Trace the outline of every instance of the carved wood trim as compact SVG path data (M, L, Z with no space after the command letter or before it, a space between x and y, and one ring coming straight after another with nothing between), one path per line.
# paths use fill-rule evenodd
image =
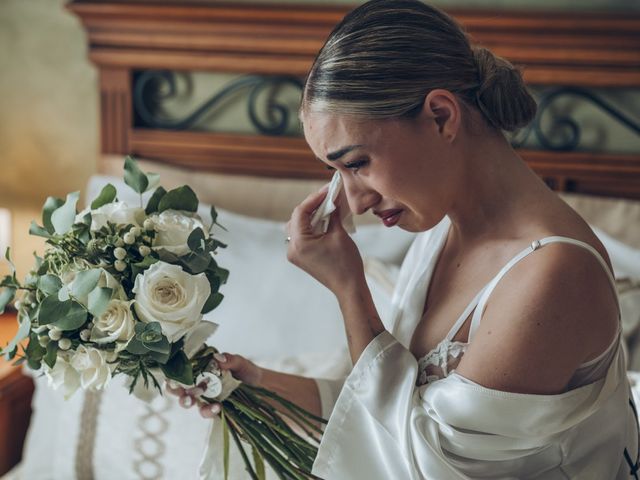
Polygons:
M88 32L92 58L97 64L152 68L181 68L263 73L305 74L329 32L347 11L347 7L328 6L200 4L139 3L134 4L90 1L75 1L68 7L80 16ZM526 78L530 83L593 86L630 86L640 84L640 14L593 13L476 11L451 9L450 13L462 23L475 41L488 46L496 52L525 67Z
M118 69L114 68L100 68L100 120L102 151L105 152L125 154L129 152L129 141L128 136L129 130L132 125L131 74L129 70L125 68Z
M263 137L214 133L159 131L133 129L130 76L135 69L172 69L304 76L327 35L349 8L337 6L259 5L222 3L192 4L176 0L124 2L93 0L77 0L67 6L80 17L88 33L91 59L101 70L102 134L103 153L130 153L190 168L249 175L306 178L327 178L328 174L313 158L303 139ZM512 11L478 11L459 9L449 11L467 30L473 39L523 67L525 79L529 84L593 87L640 87L640 13L583 13ZM532 168L559 189L598 194L640 198L639 155L621 155L519 151Z

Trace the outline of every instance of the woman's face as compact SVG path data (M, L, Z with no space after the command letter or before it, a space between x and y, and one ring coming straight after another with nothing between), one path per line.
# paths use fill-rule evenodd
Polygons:
M309 145L317 157L330 168L340 170L350 210L356 214L361 214L370 209L389 227L396 226L408 231L423 231L433 227L443 218L452 200L451 196L455 190L452 182L455 174L451 165L452 155L451 142L446 142L435 119L427 114L422 114L414 119L397 119L374 121L358 120L351 116L323 113L307 113L303 118L304 134Z

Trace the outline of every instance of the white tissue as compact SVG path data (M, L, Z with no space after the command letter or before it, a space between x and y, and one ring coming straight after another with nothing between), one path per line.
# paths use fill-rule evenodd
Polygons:
M336 200L342 188L342 181L340 173L336 171L333 176L326 196L324 200L314 213L311 220L311 225L314 234L323 234L327 232L330 216L336 209ZM346 231L351 234L355 232L355 227L351 213L347 205L344 205L344 208L341 208L342 224Z

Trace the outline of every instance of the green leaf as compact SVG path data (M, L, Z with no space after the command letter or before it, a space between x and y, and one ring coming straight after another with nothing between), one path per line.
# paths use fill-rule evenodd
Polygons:
M153 352L157 352L163 354L169 354L171 351L171 345L168 341L166 337L162 336L160 341L150 342L142 341L143 345L149 350Z
M136 161L130 156L125 157L124 171L125 169L124 177L125 183L137 192L141 194L145 192L149 184L149 181L147 175L139 169Z
M68 300L69 306L66 315L54 322L54 325L61 330L66 331L76 330L85 324L87 320L87 311L79 303Z
M161 368L164 374L169 378L177 381L186 385L191 385L194 383L193 370L191 365L184 352L179 350L165 365L161 365Z
M212 218L212 223L210 229L211 230L212 229L214 225L218 225L221 228L226 231L228 231L225 227L218 223L217 222L218 213L217 212L214 206L212 205L210 209L210 213Z
M137 275L141 274L152 265L160 260L151 255L147 255L142 261L132 264L131 265L131 273L132 271L131 277L133 283Z
M42 214L42 219L44 227L49 234L52 234L56 231L51 221L51 217L53 212L65 203L62 199L54 197L48 197L43 207ZM35 225L35 222L32 222L32 225Z
M40 305L38 316L38 323L41 325L45 325L54 323L64 319L69 312L71 300L65 300L63 301L59 300L58 295L51 295L44 298ZM67 289L61 289L62 291Z
M89 293L88 300L88 309L91 314L96 318L100 317L107 309L109 304L112 297L113 291L111 288L103 287L96 287Z
M155 351L150 351L149 350L148 355L162 365L166 364L171 357L171 355L169 352L165 353L163 353Z
M102 273L102 269L90 269L81 271L77 273L73 281L72 286L71 293L74 297L79 298L87 296L90 292L96 288L100 279Z
M229 437L229 431L223 408L221 411L221 417L223 432L223 454L224 476L224 480L228 480L229 466L229 448L230 444Z
M199 227L198 227L192 231L189 236L187 240L187 244L193 252L200 252L204 251L205 247L204 243L205 237L203 230Z
M36 370L40 368L42 358L43 358L46 353L46 349L39 344L38 338L35 333L31 333L29 342L27 347L25 350L25 354L28 359L28 364L31 368Z
M32 220L30 225L29 232L30 235L42 237L46 238L50 238L52 234L42 227L36 224L37 223L33 220Z
M222 301L224 297L222 293L216 292L210 295L202 309L201 313L204 314L209 312L219 306Z
M149 215L158 211L158 207L161 200L167 192L161 185L154 192L148 202L145 211L147 215Z
M56 233L62 235L69 231L75 220L76 214L76 207L79 197L79 192L75 191L67 195L65 203L54 211L51 215L51 222Z
M252 447L252 451L254 463L255 468L257 476L259 480L266 480L265 472L265 468L264 461L258 450L254 447Z
M0 292L0 314L3 314L5 310L7 304L13 300L15 296L16 289L11 287L6 287L8 288L3 288Z
M8 352L9 356L13 350L15 350L20 342L29 336L31 326L31 322L28 316L23 315L17 332L13 339L9 342L8 346L2 351ZM7 360L11 360L10 359L7 354Z
M140 341L133 337L128 343L126 347L126 351L133 354L138 355L146 355L149 351Z
M169 191L161 199L158 206L158 211L162 212L169 209L186 211L191 212L196 212L199 203L196 194L189 186L185 185Z
M116 199L117 193L116 189L113 185L109 183L103 187L100 193L96 199L91 203L91 209L94 210L112 202Z
M59 277L51 274L47 274L38 278L37 288L41 291L46 295L52 295L57 294L62 287L62 282Z
M191 253L180 258L180 261L186 268L190 274L195 275L205 272L208 268L212 260L211 256L206 253Z
M47 344L46 351L45 356L44 354L43 361L51 368L53 368L55 364L57 359L57 355L58 347L57 342L52 341Z
M160 174L151 172L147 172L148 185L145 191L148 191L152 189L157 187L160 181Z

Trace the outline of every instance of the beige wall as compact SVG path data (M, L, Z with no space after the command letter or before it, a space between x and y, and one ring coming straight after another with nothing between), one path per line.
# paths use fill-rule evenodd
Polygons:
M96 87L96 72L86 58L87 51L84 31L76 17L66 11L62 0L1 0L0 6L0 89L2 93L0 115L0 207L11 208L13 216L13 248L20 278L24 276L32 264L32 250L42 250L42 241L26 234L31 218L40 218L40 207L48 195L62 196L71 191L81 189L89 176L94 172L99 147L97 126L98 102Z

